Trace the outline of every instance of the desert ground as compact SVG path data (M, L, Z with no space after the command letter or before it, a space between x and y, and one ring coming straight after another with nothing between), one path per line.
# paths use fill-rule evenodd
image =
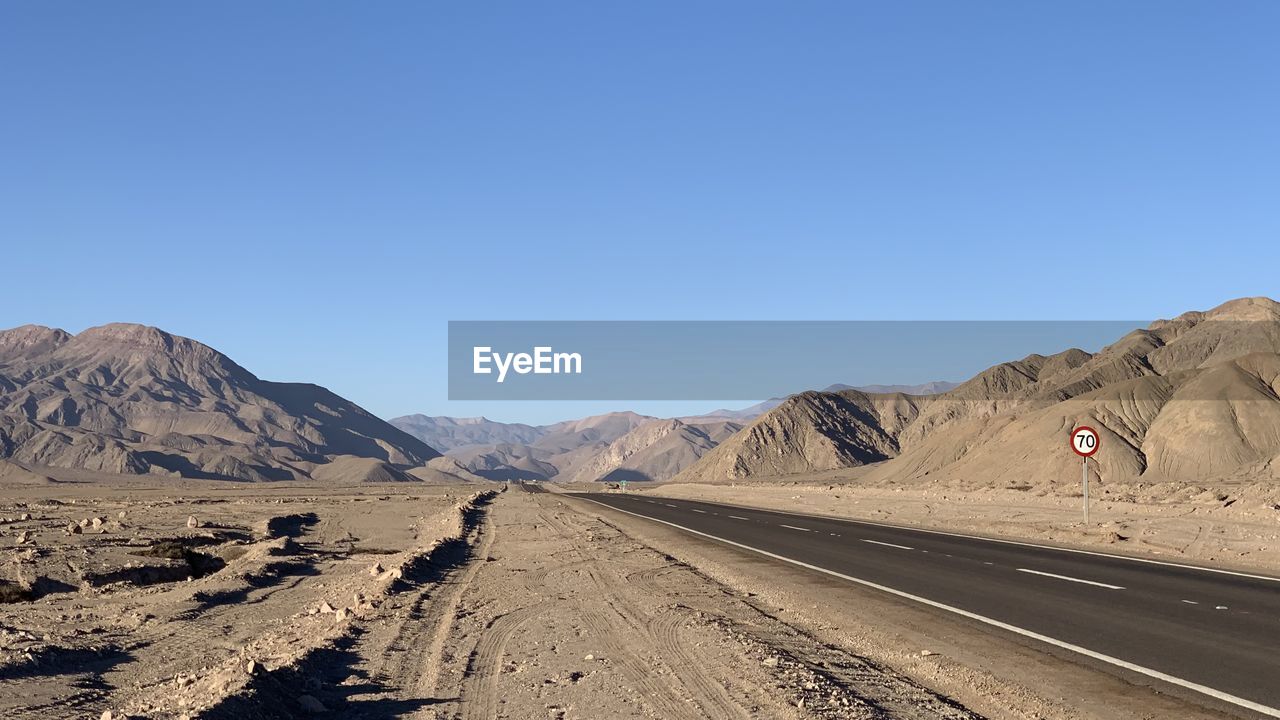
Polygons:
M1001 718L1216 717L1212 712L901 603L742 554L567 495L519 485L364 484L342 487L114 477L108 480L5 486L0 509L6 603L0 605L0 716L16 718L917 718Z

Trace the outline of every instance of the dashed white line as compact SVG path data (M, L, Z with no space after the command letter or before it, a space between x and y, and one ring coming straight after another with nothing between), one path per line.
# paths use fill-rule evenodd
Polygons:
M782 524L780 524L780 527L807 532L811 532L811 529L801 527Z
M770 513L810 519L829 520L848 523L948 536L1062 552L1088 555L1192 570L1261 580L1280 583L1280 576L1268 576L1223 569L1113 553L1109 553L984 536L932 529L922 527L881 522L836 515L802 513L776 509L769 509ZM726 506L739 507L731 503L721 503Z
M1187 600L1183 599L1185 600L1181 600L1182 603L1184 603L1192 605L1198 605L1199 603L1195 601Z
M707 514L707 512L706 511L692 508L689 509L693 512L694 512L702 514Z
M862 542L870 543L890 547L906 550L915 550L911 547L897 544L865 539L861 539Z
M667 503L663 503L668 507L677 508L678 506L671 504Z
M609 505L590 498L582 498L606 508L663 524L800 567L822 573L939 609L1070 651L1134 672L1169 683L1275 718L1280 718L1280 708L1271 707L1197 683L1111 656L1071 643L927 598L764 550L667 521L650 517Z
M1124 587L1088 580L1082 579L1024 568L1017 568L1018 572L1028 573L1068 581L1096 586L1114 590L1121 590L1125 589Z
M749 518L733 515L728 515L727 517L734 519L743 520L748 520Z

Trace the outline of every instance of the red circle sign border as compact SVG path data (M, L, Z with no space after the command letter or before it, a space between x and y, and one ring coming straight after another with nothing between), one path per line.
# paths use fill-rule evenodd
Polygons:
M1075 427L1071 432L1069 443L1073 451L1078 455L1085 457L1090 457L1097 453L1100 448L1101 440L1100 436L1097 430L1090 426L1082 426ZM1082 452L1076 448L1074 441L1076 434L1082 430L1087 430L1092 433L1096 440L1094 448L1088 452Z

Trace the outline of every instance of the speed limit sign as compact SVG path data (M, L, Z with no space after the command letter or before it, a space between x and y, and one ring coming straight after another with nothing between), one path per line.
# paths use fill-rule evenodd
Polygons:
M1093 455L1098 451L1100 443L1097 431L1089 426L1079 426L1072 430L1071 437L1071 447L1074 452L1079 455L1086 458Z
M1082 457L1083 462L1082 477L1083 517L1085 526L1089 526L1089 475L1088 470L1089 458L1099 450L1100 440L1097 432L1094 428L1082 425L1073 429L1071 433L1070 444L1073 451Z

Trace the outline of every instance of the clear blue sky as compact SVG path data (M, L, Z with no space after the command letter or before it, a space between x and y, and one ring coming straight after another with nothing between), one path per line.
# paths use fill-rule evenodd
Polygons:
M1162 317L1244 295L1280 295L1280 4L1271 0L1083 2L378 2L5 2L0 12L0 250L5 292L0 327L32 322L77 330L114 320L149 323L212 344L266 379L317 381L386 417L415 411L545 422L606 407L446 402L443 343L448 319L1100 319Z

